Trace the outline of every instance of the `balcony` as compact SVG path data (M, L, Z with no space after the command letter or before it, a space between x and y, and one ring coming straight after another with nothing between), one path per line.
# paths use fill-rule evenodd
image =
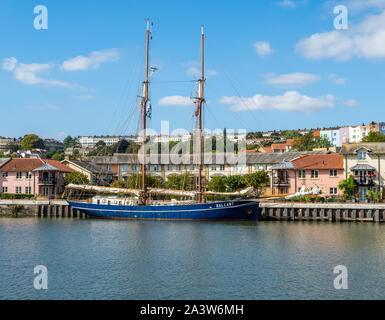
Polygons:
M355 180L358 186L374 186L375 184L374 179L376 179L372 177L356 176L355 175Z
M273 184L276 186L288 186L290 185L289 180L285 178L281 178L275 177L273 180Z
M57 183L56 178L50 177L46 178L48 177L39 177L39 181L38 184L41 185L53 185Z

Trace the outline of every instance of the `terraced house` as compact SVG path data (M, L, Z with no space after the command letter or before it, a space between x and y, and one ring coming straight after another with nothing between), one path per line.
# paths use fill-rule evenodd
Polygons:
M218 161L217 154L208 155L203 156L206 160L202 167L203 177L206 182L215 176L219 176L242 175L255 172L261 170L267 171L271 177L271 167L284 161L289 161L300 157L305 154L321 154L326 153L323 151L316 151L312 152L258 153L246 153L246 163L242 164L234 164ZM112 171L115 180L117 179L124 180L127 176L140 172L141 166L137 154L115 154L112 156L99 156L89 157L88 160L105 169ZM160 155L153 157L157 160L147 164L147 172L152 175L159 177L165 180L171 175L175 174L179 175L188 172L197 175L198 171L197 165L194 165L191 157L189 164L164 163ZM271 179L270 184L265 189L266 194L271 193L273 186L273 180ZM211 164L209 159L211 156Z
M47 196L53 196L60 194L64 191L64 174L75 171L55 160L19 158L20 159L11 159L5 162L0 168L0 193L33 194Z
M379 191L383 192L383 183L385 176L385 143L359 143L357 144L347 144L343 146L342 151L344 158L344 162L345 178L353 176L358 186L359 201L364 201L369 190L376 192Z
M339 182L344 179L343 155L339 154L306 154L289 161L285 161L272 167L273 187L273 194L293 194L300 191L302 187L305 187L307 191L317 187L321 190L321 195L325 196L342 195L342 191L338 189Z

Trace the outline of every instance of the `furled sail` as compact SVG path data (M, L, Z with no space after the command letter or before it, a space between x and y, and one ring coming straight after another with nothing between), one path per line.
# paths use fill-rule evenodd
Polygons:
M85 185L69 184L65 188L70 189L88 191L99 193L126 194L131 194L139 197L141 193L141 191L136 189L120 188L108 187L89 185Z
M207 191L202 194L204 195L215 195L234 196L243 196L252 195L256 192L255 191L253 187L251 187L235 192L219 192Z

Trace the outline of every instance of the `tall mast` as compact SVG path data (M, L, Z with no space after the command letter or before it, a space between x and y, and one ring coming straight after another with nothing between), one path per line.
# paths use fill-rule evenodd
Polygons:
M143 85L144 92L141 104L142 110L142 148L143 152L142 171L142 182L143 196L142 201L143 199L143 205L146 205L147 196L146 175L146 162L145 164L146 151L145 147L146 141L146 126L147 108L149 89L148 91L149 85L149 50L150 28L150 19L144 19L147 21L146 40L146 79Z
M198 114L198 202L201 203L202 199L202 143L202 108L205 101L204 96L204 80L205 82L204 73L204 29L202 25L201 40L201 78L199 81L199 89Z

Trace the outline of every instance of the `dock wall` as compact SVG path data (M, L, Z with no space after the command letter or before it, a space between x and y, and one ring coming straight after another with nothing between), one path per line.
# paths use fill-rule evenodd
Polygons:
M385 204L354 204L340 203L336 204L304 203L282 203L260 202L260 220L278 220L301 221L320 221L341 222L345 221L362 222L385 222Z

